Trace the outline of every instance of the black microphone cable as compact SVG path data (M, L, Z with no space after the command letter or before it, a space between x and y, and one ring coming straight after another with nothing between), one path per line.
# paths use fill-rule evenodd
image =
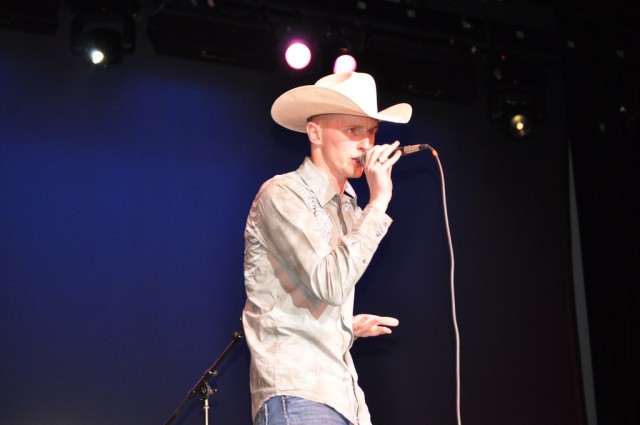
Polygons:
M426 145L436 160L438 165L441 178L441 185L443 208L446 232L450 257L450 285L452 309L452 318L454 329L456 345L455 344L456 356L456 410L457 424L462 425L461 414L461 394L460 337L456 310L454 277L455 267L455 259L448 215L445 182L443 168L437 151L428 145Z
M452 309L452 318L455 336L455 358L456 364L455 368L456 384L456 408L457 424L462 425L461 416L461 384L460 337L456 311L454 274L455 272L455 258L448 215L446 193L444 172L438 153L434 148L427 144L412 145L400 146L393 151L389 156L393 155L395 152L400 151L402 156L409 155L420 151L427 150L431 152L437 162L441 179L441 184L442 198L445 226L451 263L450 268L450 285ZM357 159L364 167L366 160L366 150Z

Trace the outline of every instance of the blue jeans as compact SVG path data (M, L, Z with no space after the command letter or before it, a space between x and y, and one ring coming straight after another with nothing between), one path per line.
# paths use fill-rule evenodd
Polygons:
M254 425L352 425L346 418L332 408L324 404L311 401L300 397L290 396L274 396L267 401L260 409L257 413L254 421Z

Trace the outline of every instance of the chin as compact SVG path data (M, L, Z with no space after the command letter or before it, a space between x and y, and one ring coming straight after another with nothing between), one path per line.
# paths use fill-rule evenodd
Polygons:
M353 175L348 178L359 178L363 176L364 172L363 168L361 167L357 167L352 174Z

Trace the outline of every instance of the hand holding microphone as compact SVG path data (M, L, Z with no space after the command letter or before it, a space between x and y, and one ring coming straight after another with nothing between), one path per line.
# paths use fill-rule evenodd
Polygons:
M427 144L417 144L414 145L399 146L391 152L391 154L387 156L391 158L395 152L400 151L402 156L410 155L411 154L425 150L431 151L434 156L437 156L437 151ZM359 162L364 166L366 162L366 156L369 149L362 153L358 159Z
M399 160L399 157L426 150L431 151L433 155L437 157L437 151L427 144L400 146L398 140L390 145L377 146L364 151L357 159L364 168L371 195L369 204L379 210L385 211L391 199L392 190L391 171L392 166ZM373 149L369 156L369 165L367 165L367 154ZM400 152L400 156L396 157L396 152Z

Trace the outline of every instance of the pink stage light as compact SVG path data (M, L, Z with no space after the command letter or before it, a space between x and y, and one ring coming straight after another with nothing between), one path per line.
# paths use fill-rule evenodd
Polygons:
M288 65L292 68L298 70L303 69L308 66L311 60L311 51L306 45L301 42L293 42L287 49L285 54L285 58Z
M347 72L354 72L357 67L357 63L354 57L350 55L346 54L340 56L335 60L333 70L334 73Z

